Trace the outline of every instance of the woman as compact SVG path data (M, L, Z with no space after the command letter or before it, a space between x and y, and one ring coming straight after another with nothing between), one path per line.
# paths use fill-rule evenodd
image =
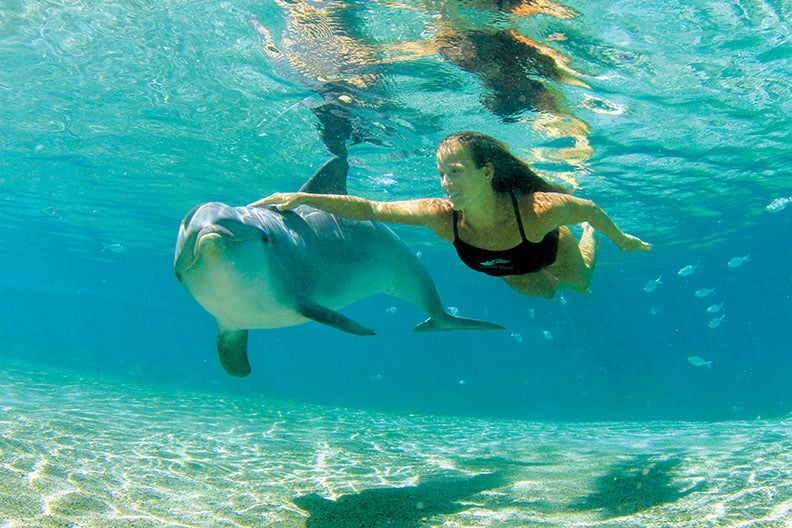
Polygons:
M367 220L425 226L454 245L462 261L474 270L502 278L513 288L523 294L551 298L564 286L588 294L593 270L597 243L594 236L594 229L599 230L624 251L650 250L651 245L621 231L602 209L592 202L571 196L562 188L545 182L524 162L513 155L506 144L482 133L467 131L451 134L442 141L437 150L437 166L447 199L435 198L393 202L376 202L353 196L297 193L277 193L256 202L250 206L275 205L281 210L306 205L354 220ZM583 223L583 233L579 243L566 225Z

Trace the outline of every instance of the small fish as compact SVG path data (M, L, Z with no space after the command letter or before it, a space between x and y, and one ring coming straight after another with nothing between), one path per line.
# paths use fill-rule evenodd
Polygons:
M680 277L685 277L690 275L696 271L700 265L698 262L697 264L693 265L687 265L678 270L677 275Z
M385 309L385 311L389 314L395 314L397 311L397 307L395 306L390 306Z
M725 318L725 314L718 317L713 318L708 324L708 328L714 329L718 327L722 322Z
M450 314L455 316L459 316L460 312L458 308L453 306L448 306L447 308L447 312Z
M547 330L543 330L542 332L544 336L547 340L553 340L554 338L553 334L549 331Z
M694 295L701 298L706 297L716 292L715 288L710 289L704 288L702 288L695 291Z
M711 368L713 361L708 361L698 356L691 356L686 358L690 365L698 367L705 366Z
M650 310L649 310L652 315L658 315L659 313L659 311L657 307L651 307Z
M510 337L511 337L518 342L522 342L523 340L522 335L516 332L512 332L511 334L510 332Z
M566 306L568 301L567 300L566 298L562 293L559 297L559 303L560 301L561 305Z
M467 384L466 380L462 379L461 378L458 382L459 385L461 386L465 386Z
M662 274L659 277L653 280L648 281L643 288L643 291L649 293L653 292L657 289L658 285L662 284Z
M119 254L127 251L127 246L117 243L103 243L103 247L102 252L110 252Z
M712 314L720 312L723 308L723 303L719 304L715 304L711 305L706 308L706 312Z
M736 257L732 258L728 261L727 266L731 268L736 268L740 266L744 263L749 260L750 255L747 255L743 257Z
M772 213L779 212L787 207L790 203L790 198L785 197L781 197L775 199L768 204L765 208L765 210Z

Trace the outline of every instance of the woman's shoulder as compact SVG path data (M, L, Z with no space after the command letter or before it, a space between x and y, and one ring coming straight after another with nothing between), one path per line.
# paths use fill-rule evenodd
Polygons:
M549 192L538 191L519 195L516 196L521 209L528 211L539 212L553 206L554 203L558 202L558 196L564 196L559 193Z
M560 192L544 191L538 191L519 196L520 206L530 208L537 212L545 211L554 207L565 204L574 198L569 194Z
M519 198L519 203L521 214L530 222L535 222L534 226L541 230L547 228L547 231L560 224L569 203L570 199L575 200L571 195L563 193L542 191L523 195Z
M453 208L449 200L441 198L427 198L419 200L421 210L427 218L427 225L432 225L443 224L453 215Z
M427 198L419 200L421 209L423 214L424 225L433 231L437 235L446 240L453 240L453 208L449 200L440 198Z
M451 213L452 209L453 209L451 203L448 199L440 198L426 198L420 200L424 205L425 208L429 211L440 214Z

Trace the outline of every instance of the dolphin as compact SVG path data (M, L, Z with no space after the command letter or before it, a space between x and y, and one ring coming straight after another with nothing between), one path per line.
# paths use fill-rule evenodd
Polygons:
M414 331L504 329L501 325L451 315L445 309L431 277L418 258L387 226L377 222L348 220L307 206L301 206L289 211L280 211L273 207L233 207L223 203L216 202L197 205L182 220L176 246L174 268L176 277L189 294L218 321L217 347L221 364L228 374L242 378L250 373L247 351L248 329L280 328L315 321L355 335L374 335L374 331L336 311L354 302L378 293L389 294L411 303L430 317L415 327ZM330 160L301 188L302 192L346 194L347 161L336 157Z

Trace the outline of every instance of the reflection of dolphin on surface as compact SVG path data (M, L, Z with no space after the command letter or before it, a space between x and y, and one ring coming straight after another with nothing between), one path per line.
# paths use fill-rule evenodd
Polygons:
M187 214L180 227L174 265L176 277L195 300L218 320L217 346L222 366L232 376L246 376L250 371L247 355L248 329L282 328L313 320L356 335L371 335L375 332L335 311L354 302L378 293L386 293L410 302L429 315L429 319L415 327L416 331L467 329L503 329L498 325L454 316L446 312L430 276L417 257L390 229L383 224L348 220L304 205L284 213L273 208L233 207L220 203L201 204ZM346 194L347 163L338 158L332 158L301 188L303 192Z
M383 103L371 89L383 86L385 80L380 69L381 61L376 50L359 33L357 15L358 6L341 1L294 2L275 0L283 16L280 30L267 28L253 15L247 19L260 38L262 50L285 77L292 78L322 98L322 104L309 105L317 118L322 140L329 152L346 159L348 142L376 141L365 128L358 125L352 115L353 111L369 106L378 107Z

